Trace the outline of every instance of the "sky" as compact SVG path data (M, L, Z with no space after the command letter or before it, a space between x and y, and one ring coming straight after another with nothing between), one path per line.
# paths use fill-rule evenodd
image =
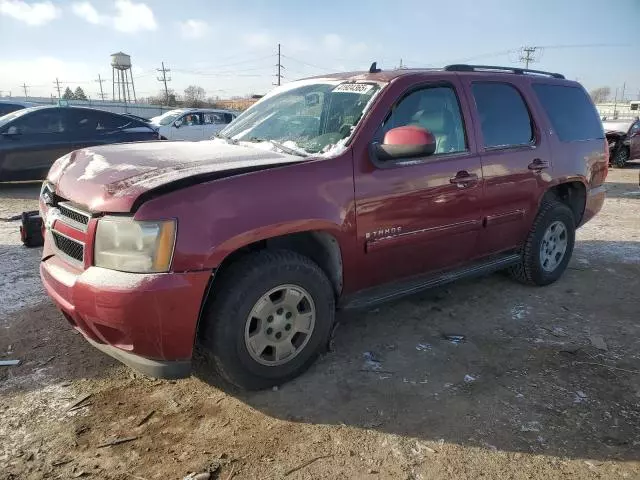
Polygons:
M451 3L438 0L363 0L347 2L340 0L172 0L0 0L0 96L23 96L26 83L28 96L58 95L54 83L57 78L63 88L80 86L90 98L100 98L99 74L104 81L103 90L109 99L112 93L110 55L120 50L131 55L137 97L157 95L163 86L156 78L162 63L171 70L169 87L180 95L189 84L204 87L208 97L228 97L267 93L276 81L277 45L281 43L282 82L335 71L367 69L373 60L383 69L393 69L402 64L408 67L435 67L457 62L501 65L518 65L522 46L537 47L530 68L559 72L591 89L606 85L621 93L624 84L627 99L640 99L640 0L616 0L614 10L602 0L457 0Z

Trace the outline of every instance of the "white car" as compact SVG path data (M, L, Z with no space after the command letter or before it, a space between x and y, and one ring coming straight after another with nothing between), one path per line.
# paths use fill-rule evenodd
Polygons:
M158 131L161 138L169 140L181 140L194 141L207 140L229 124L236 117L236 113L227 110L207 109L176 109L167 112L162 115L153 118L149 121Z

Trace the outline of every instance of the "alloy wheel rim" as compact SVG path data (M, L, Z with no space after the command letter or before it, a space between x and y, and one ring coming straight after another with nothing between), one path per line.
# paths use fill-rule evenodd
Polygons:
M543 270L547 272L553 272L563 260L565 256L568 242L568 232L566 227L562 221L555 221L549 225L545 232L540 247L540 263Z
M285 284L271 289L259 298L253 307L246 320L244 339L247 350L254 361L266 366L278 366L289 362L299 355L308 343L315 327L316 310L314 301L308 291L297 285Z

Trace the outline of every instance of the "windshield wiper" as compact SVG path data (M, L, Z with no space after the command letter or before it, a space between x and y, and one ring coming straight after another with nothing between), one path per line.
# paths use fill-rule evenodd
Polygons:
M294 148L288 147L279 142L273 140L253 137L248 141L258 143L267 142L272 144L272 145L286 153L293 155L299 156L304 158L310 155L306 153Z
M235 139L226 135L224 135L220 133L216 133L211 137L214 138L218 138L226 141L231 144L236 145L238 144L238 140Z

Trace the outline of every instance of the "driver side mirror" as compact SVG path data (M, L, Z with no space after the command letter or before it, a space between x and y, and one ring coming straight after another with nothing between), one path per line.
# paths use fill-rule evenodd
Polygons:
M411 125L394 128L388 131L385 135L382 143L376 143L372 144L374 156L377 160L382 162L407 158L420 157L432 155L436 149L436 140L433 134L426 129L416 126Z
M173 123L173 124L175 128L180 128L182 124L183 123L181 119L177 120Z

